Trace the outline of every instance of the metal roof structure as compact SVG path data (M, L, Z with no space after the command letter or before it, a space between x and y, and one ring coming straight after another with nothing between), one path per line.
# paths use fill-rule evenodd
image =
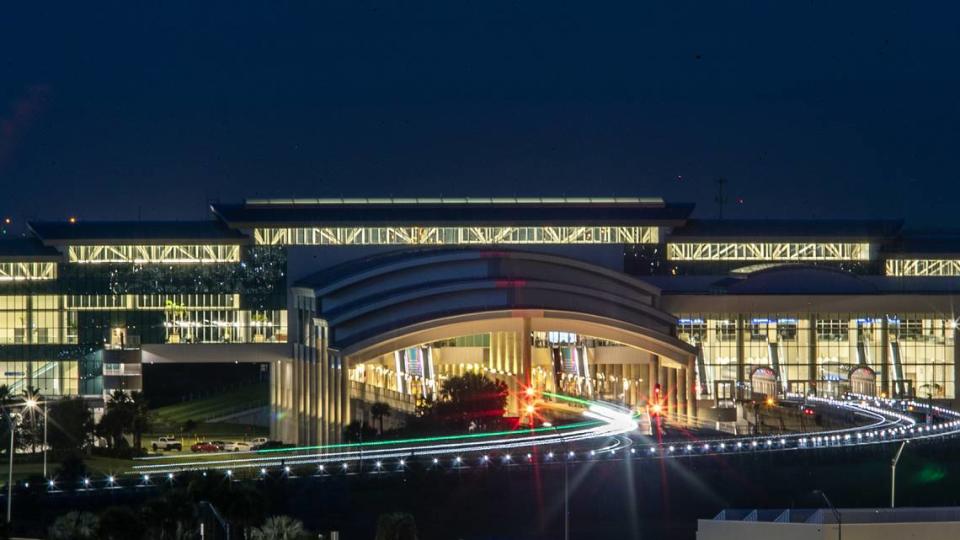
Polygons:
M802 240L819 239L864 241L889 238L897 234L903 226L902 220L705 220L691 219L671 233L671 237L678 241L700 241L740 239L746 240L773 239L780 241L795 239Z
M227 204L215 204L210 207L215 215L232 227L247 228L262 226L388 226L393 225L442 226L605 225L630 225L679 226L686 220L695 207L691 204L666 203L658 199L621 198L599 199L544 199L350 199L340 200L318 199L312 203L297 202L293 199L267 203Z
M229 228L217 220L199 221L79 221L74 223L66 222L29 222L28 227L45 245L108 244L188 244L192 243L215 244L244 244L249 242L248 236Z
M15 261L50 261L54 262L63 259L59 251L52 247L46 246L36 238L5 238L0 241L0 262Z

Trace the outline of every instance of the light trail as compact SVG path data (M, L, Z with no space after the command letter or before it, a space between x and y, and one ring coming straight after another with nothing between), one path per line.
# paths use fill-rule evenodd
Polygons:
M917 402L858 396L837 399L791 396L814 406L847 412L868 420L866 424L846 428L774 435L721 437L687 442L637 442L630 436L635 434L638 422L632 410L615 404L585 400L559 394L543 394L548 397L585 407L582 415L589 420L562 426L482 434L417 438L392 441L377 441L358 445L342 444L249 452L208 454L214 459L155 457L142 459L129 473L142 476L205 470L235 470L249 468L265 470L295 466L340 464L342 471L350 471L362 463L377 463L373 471L380 471L389 459L401 464L392 470L401 470L419 458L426 458L429 464L451 463L458 468L479 464L524 462L523 458L515 458L509 452L526 449L536 451L539 459L553 459L553 451L545 458L539 447L563 445L568 460L594 459L619 453L632 458L660 459L754 452L795 451L889 443L906 439L915 440L960 435L960 412ZM924 425L918 424L914 414L930 414L934 423ZM531 452L526 462L535 459Z

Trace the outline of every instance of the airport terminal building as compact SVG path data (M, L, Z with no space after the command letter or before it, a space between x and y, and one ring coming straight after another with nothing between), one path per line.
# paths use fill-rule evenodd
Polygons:
M706 220L692 218L693 205L669 203L657 198L272 199L212 205L210 220L191 222L30 222L28 236L0 241L0 382L16 393L33 386L46 396L80 395L100 400L113 389L140 389L143 363L252 362L271 366L272 435L285 441L314 444L337 441L346 423L364 414L364 403L382 400L403 411L434 395L445 377L468 371L483 372L517 389L528 386L642 405L658 394L671 415L705 418L739 399L790 392L834 395L845 392L956 401L958 286L960 282L960 232L916 231L895 220Z

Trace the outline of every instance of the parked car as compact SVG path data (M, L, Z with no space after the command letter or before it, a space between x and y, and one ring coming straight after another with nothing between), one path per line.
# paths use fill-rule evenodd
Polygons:
M250 442L242 441L227 442L223 449L227 451L231 451L236 452L242 451L246 452L251 450L252 446Z
M190 447L191 451L196 453L199 452L217 452L222 449L216 444L212 442L197 442Z
M288 445L280 441L272 440L268 440L261 444L255 446L251 449L256 451L265 450L278 449L282 448L291 447L294 445Z
M257 437L248 441L251 447L251 450L258 450L262 448L265 444L269 442L269 439L266 437Z
M161 436L151 444L153 451L164 450L168 451L171 450L182 451L182 444L179 438L171 436Z
M232 444L228 442L220 440L213 440L215 441L210 441L210 442L218 447L218 449L222 451L226 449L227 445Z

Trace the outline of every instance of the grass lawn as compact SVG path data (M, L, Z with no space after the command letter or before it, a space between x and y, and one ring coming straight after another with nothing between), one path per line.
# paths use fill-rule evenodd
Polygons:
M269 405L269 388L267 384L261 383L246 386L211 397L188 401L158 408L152 411L158 431L177 431L184 422L191 420L200 423L233 413Z

